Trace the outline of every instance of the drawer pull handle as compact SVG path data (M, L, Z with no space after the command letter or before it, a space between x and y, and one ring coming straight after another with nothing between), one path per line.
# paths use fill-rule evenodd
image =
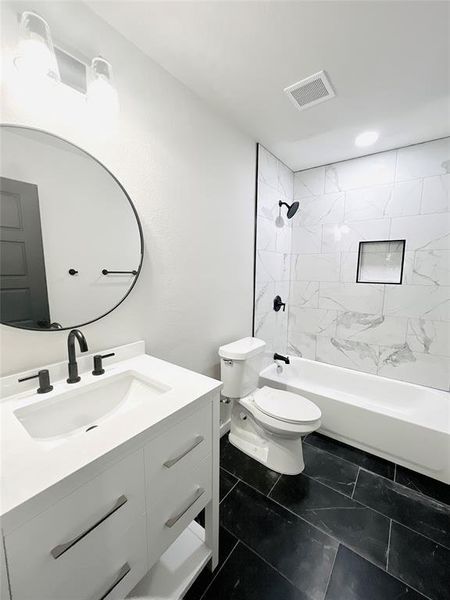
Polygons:
M62 544L58 545L51 550L51 554L55 560L58 558L73 546L97 527L115 512L128 501L125 495L121 495L117 500L114 505L107 513L91 526L80 534L71 540Z
M175 516L170 518L165 524L168 528L170 528L174 526L184 515L206 491L202 488L199 488L196 492L193 499L188 505L188 506Z
M165 462L164 465L166 468L170 468L174 465L193 450L201 443L204 441L204 437L199 435L197 435L192 445L181 454L178 456Z
M131 570L130 566L127 561L121 568L114 582L108 589L99 599L100 600L105 600L107 597L114 589L125 577L130 571Z

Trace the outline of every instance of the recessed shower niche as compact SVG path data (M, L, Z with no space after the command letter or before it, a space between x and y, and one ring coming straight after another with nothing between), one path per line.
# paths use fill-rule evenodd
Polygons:
M387 240L383 241L362 241L359 243L358 262L356 283L368 283L401 284L403 276L403 269L405 249L405 240Z

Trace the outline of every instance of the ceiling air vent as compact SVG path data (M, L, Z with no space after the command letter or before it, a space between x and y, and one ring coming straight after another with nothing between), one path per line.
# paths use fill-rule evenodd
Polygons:
M300 81L284 89L284 91L298 110L303 110L310 107L325 101L334 97L335 93L324 71L321 71Z

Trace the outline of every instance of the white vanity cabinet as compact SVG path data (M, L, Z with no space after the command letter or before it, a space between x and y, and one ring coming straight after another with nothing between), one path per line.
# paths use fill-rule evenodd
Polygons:
M13 599L60 599L93 598L96 591L99 599L106 592L123 565L127 563L144 576L146 563L144 473L143 450L133 453L20 527L5 538L5 544Z
M98 474L4 536L11 600L113 600L125 597L148 572L144 597L153 598L152 587L160 559L168 549L173 553L177 540L203 508L207 507L203 563L206 556L215 567L218 550L218 508L219 396L218 391L190 404L188 413L178 418L174 414L167 426L162 426L156 435L143 436L139 445Z
M149 561L152 566L156 561L200 511L212 499L212 405L210 404L197 411L148 444L144 450L144 457L147 470L146 489L149 547Z

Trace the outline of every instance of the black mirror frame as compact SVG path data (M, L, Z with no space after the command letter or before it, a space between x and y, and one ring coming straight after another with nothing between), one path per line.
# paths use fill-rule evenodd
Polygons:
M101 162L95 157L84 149L62 137L51 132L38 128L20 125L16 124L0 123L0 138L1 136L2 128L12 128L37 132L46 135L50 136L68 144L84 154L93 160L111 176L121 190L128 201L136 219L140 238L140 262L136 273L133 278L133 281L127 292L119 302L106 312L100 316L80 324L74 324L69 326L56 329L33 328L29 327L22 327L5 323L0 323L1 325L24 331L55 332L65 331L85 326L95 322L103 318L115 310L128 297L135 285L142 269L144 254L144 237L141 222L137 211L129 195L123 186L114 174Z

